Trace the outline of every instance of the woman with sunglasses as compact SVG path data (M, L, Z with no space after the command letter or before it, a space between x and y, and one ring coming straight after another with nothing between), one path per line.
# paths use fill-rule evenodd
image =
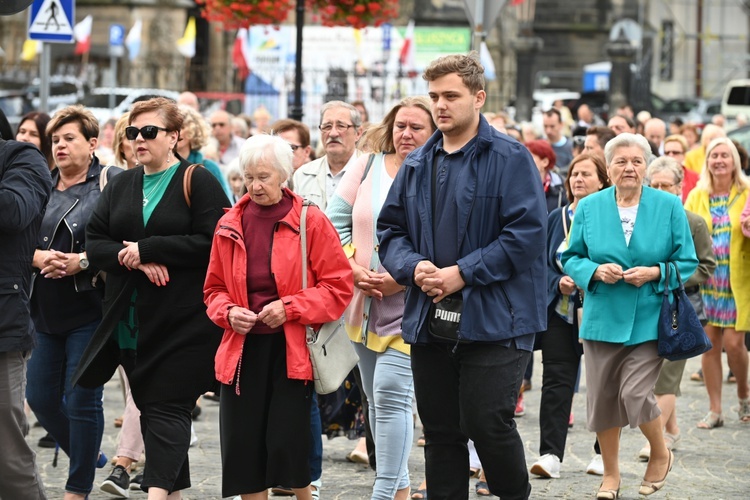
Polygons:
M105 192L92 217L87 230L89 259L107 273L104 318L76 372L82 385L97 385L109 380L119 363L123 366L128 376L134 401L141 413L141 426L147 458L141 489L148 492L148 500L181 498L180 491L190 487L188 452L190 442L191 412L199 395L210 389L214 376L212 361L222 333L208 318L202 292L214 229L229 201L215 178L203 167L196 168L186 177L189 163L174 154L183 121L176 104L169 99L156 98L134 104L130 113L126 136L133 146L139 166L120 175Z
M102 385L105 381L84 388L71 383L72 373L102 318L102 301L101 278L97 266L89 263L88 244L84 230L100 197L100 178L103 169L94 153L99 132L98 122L91 112L80 106L71 106L58 111L48 125L46 132L51 139L56 168L52 172L53 188L42 222L32 264L36 271L32 280L31 313L36 332L36 347L28 365L26 394L28 402L39 421L70 459L64 499L84 499L92 489L103 431ZM113 179L120 169L110 168L104 175Z

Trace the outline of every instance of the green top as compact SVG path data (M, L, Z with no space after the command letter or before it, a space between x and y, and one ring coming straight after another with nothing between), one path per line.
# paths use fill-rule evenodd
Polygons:
M163 171L152 174L144 174L143 181L143 213L144 225L147 224L154 210L163 196L180 163L179 162Z
M180 163L179 162L163 171L152 174L144 174L143 183L143 215L144 225L146 225L165 192ZM129 308L127 309L123 318L118 324L115 330L115 335L121 350L136 350L138 334L138 320L136 314L135 304L137 295L137 291L134 290Z

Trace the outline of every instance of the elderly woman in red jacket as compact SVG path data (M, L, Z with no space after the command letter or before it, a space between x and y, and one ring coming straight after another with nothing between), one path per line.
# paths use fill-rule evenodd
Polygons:
M292 150L286 141L276 136L258 135L246 140L239 157L248 193L218 221L204 291L209 317L225 331L215 359L216 377L224 386L221 391L220 418L223 481L222 497L242 495L244 499L265 499L268 488L279 484L290 485L299 499L312 500L308 460L310 441L298 437L309 433L312 369L305 338L305 325L314 325L339 319L352 297L353 287L351 268L342 250L338 233L317 206L309 206L307 213L308 288L302 289L300 221L303 199L284 186L292 172Z

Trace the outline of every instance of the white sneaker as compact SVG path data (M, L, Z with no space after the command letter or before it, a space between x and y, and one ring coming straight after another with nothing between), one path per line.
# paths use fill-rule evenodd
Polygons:
M604 473L604 468L602 458L600 454L596 454L592 459L587 468L586 472L589 474L602 476Z
M560 478L560 460L555 454L545 454L533 464L530 470L531 473L545 478Z

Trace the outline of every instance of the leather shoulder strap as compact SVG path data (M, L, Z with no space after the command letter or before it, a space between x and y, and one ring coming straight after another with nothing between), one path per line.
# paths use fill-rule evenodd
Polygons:
M196 167L203 167L199 164L191 164L186 170L183 179L183 192L186 203L189 208L191 207L192 180L192 176L193 172Z

